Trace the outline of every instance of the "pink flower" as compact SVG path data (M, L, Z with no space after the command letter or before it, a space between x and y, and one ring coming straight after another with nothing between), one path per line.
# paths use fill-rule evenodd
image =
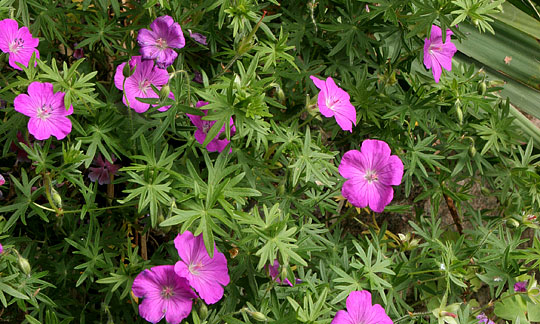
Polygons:
M208 132L217 121L203 120L201 116L194 115L190 114L186 114L190 119L193 125L197 127L194 136L198 143L202 145L206 138ZM214 151L222 152L224 148L228 145L230 141L225 138L220 140L220 135L225 132L225 124L218 133L215 138L210 141L206 147L208 152L216 152ZM235 133L236 128L235 128L233 120L231 116L230 122L231 130L231 136ZM208 102L198 101L195 107L200 107L208 104ZM208 110L201 110L206 117ZM229 151L232 152L232 149Z
M392 185L399 185L402 180L404 165L397 155L391 155L391 150L386 142L378 140L364 140L361 146L361 151L351 150L345 153L338 168L340 174L347 179L342 188L342 194L353 205L362 208L369 206L374 212L382 212L386 206L390 203L393 198L393 192Z
M454 33L449 29L446 30L446 42L442 43L442 32L440 27L432 25L432 27L429 39L425 38L424 51L424 64L428 70L431 68L436 83L438 83L442 72L441 66L450 71L452 67L452 58L457 50L454 44L450 42L450 37Z
M275 259L273 264L272 266L268 265L268 270L270 277L274 280L279 284L281 284L282 283L279 277L279 272L280 264L278 260L279 259ZM290 281L289 279L285 278L283 284L286 284L292 287L293 285Z
M227 286L230 280L228 273L227 262L225 255L219 252L214 244L214 254L212 258L208 255L205 247L202 234L196 237L188 230L177 236L174 241L175 246L178 251L181 260L175 264L174 270L178 276L186 278L190 286L195 289L201 298L208 304L213 304L220 300L223 296L224 292L223 286Z
M310 76L310 77L317 87L321 90L318 96L318 106L320 111L323 116L328 117L334 116L338 124L343 130L352 132L352 124L356 125L356 111L354 107L350 102L350 97L348 93L337 86L332 78L328 77L325 81L319 79L314 76Z
M81 48L76 48L78 45L78 43L75 43L73 44L74 48L72 56L76 59L80 59L84 57L84 50Z
M0 186L5 184L5 179L3 175L1 173L0 175Z
M4 253L3 252L3 247L1 243L0 244L0 254Z
M516 282L514 285L514 291L517 292L527 292L527 285L528 281L527 280L520 282Z
M193 32L191 30L187 30L189 31L189 36L195 41L201 44L206 46L207 44L207 37L199 33Z
M65 93L61 92L53 93L53 85L49 83L32 82L28 88L28 94L21 94L16 97L14 101L14 109L23 114L30 117L28 124L28 130L36 139L41 140L48 139L51 135L55 136L59 141L64 138L71 132L72 126L71 121L66 116L73 114L73 105L66 111L64 104L64 99Z
M126 63L123 63L118 66L114 77L115 86L120 90L124 90L123 103L127 106L134 109L138 113L146 112L150 108L150 104L139 101L135 98L159 98L159 95L152 89L151 85L154 85L159 90L169 82L169 75L166 70L156 67L152 61L141 61L141 56L134 56L129 62L130 70L136 69L129 77L125 78L123 71ZM164 112L172 106L168 105L157 109ZM174 95L170 91L169 98L174 99Z
M362 291L352 291L347 298L346 303L347 311L341 310L337 312L331 324L393 324L392 320L388 316L382 306L378 304L372 305L371 293L364 290Z
M144 29L140 30L137 38L138 42L141 47L140 51L144 59L155 60L158 67L165 68L173 63L178 54L172 48L183 48L185 45L185 40L180 25L173 20L170 16L162 16L155 19L150 25L152 30Z
M12 19L5 19L0 22L0 49L4 52L9 54L9 65L15 69L22 70L16 63L18 62L27 67L33 53L36 52L36 59L40 58L39 52L36 48L39 43L39 38L33 38L27 27L18 28L18 22Z
M100 185L105 184L109 184L112 176L117 172L120 167L121 166L112 164L117 160L113 155L112 158L112 163L102 158L100 153L94 161L97 167L90 167L89 170L91 171L88 176L92 182L96 182L96 179Z
M139 306L139 314L146 320L153 323L158 323L164 316L168 323L175 324L179 323L190 314L192 307L192 299L197 298L197 295L190 288L185 278L180 277L176 274L172 265L163 265L154 267L145 270L138 274L133 283L132 287L132 291L135 296L144 299Z

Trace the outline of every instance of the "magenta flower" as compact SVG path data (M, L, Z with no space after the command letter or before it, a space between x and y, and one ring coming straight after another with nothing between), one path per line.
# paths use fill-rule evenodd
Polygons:
M114 77L115 86L120 90L124 90L123 103L127 106L134 109L138 113L146 112L150 108L150 104L139 101L135 98L159 98L159 94L156 94L150 85L154 85L159 90L169 82L169 75L166 70L156 67L152 61L141 61L141 56L134 56L129 62L130 70L136 69L129 77L125 78L123 71L126 63L123 63L118 66ZM168 105L158 109L158 111L165 111L172 106ZM174 99L174 95L170 91L169 98Z
M514 285L514 291L517 292L527 292L527 285L528 281L527 280L520 282L516 282Z
M388 316L382 306L378 304L372 305L371 293L364 290L362 291L352 291L347 298L346 303L347 311L339 310L330 324L393 324L392 320Z
M188 230L177 236L174 241L175 246L178 251L181 260L175 264L174 270L178 276L186 278L190 286L195 289L201 298L208 304L213 304L220 300L223 296L224 292L223 286L227 286L230 280L228 273L227 262L225 255L219 252L214 244L214 254L212 258L208 255L205 247L202 234L196 237Z
M345 153L338 168L340 174L347 179L342 188L342 194L353 205L362 208L369 206L374 212L382 212L386 206L390 203L393 198L393 192L392 185L399 185L402 179L404 167L402 162L397 155L391 155L391 150L386 142L378 140L364 140L361 146L361 151L351 150Z
M81 48L76 48L78 45L78 43L74 43L73 46L74 47L73 54L72 54L75 59L80 59L84 57L84 50Z
M96 182L96 179L100 185L109 184L111 180L111 176L113 176L117 172L120 167L121 166L112 164L116 161L116 157L112 156L112 163L102 158L100 153L94 161L97 167L90 167L89 170L91 171L88 176L92 182Z
M192 300L198 296L191 290L186 279L181 277L176 274L172 265L162 265L147 269L138 274L133 283L132 287L132 291L135 296L144 299L139 306L139 314L146 320L153 323L158 323L164 316L168 323L175 324L179 323L190 314L192 307Z
M204 116L199 116L190 114L186 114L190 119L193 125L197 127L194 136L198 143L202 145L206 138L208 132L212 127L216 121L204 120L201 118ZM225 124L218 133L215 138L210 141L206 147L208 152L216 152L214 151L222 152L224 148L228 145L230 141L225 138L220 140L220 135L225 132ZM235 132L236 128L235 128L233 120L231 116L230 122L231 130L231 137ZM208 102L198 101L196 105L198 108L208 104ZM206 117L208 110L202 110ZM232 152L232 149L229 151Z
M19 29L17 21L10 19L5 19L0 22L0 49L4 52L9 54L9 65L15 69L22 70L16 63L18 62L27 67L33 53L36 52L36 59L40 58L39 52L36 48L39 43L39 38L33 38L29 30L26 26Z
M0 175L0 186L5 184L6 181L5 180L4 176L1 174Z
M28 94L21 94L16 97L14 101L14 109L23 114L30 117L28 124L28 130L36 139L41 140L48 139L51 135L55 136L59 141L64 138L71 132L72 126L71 121L66 116L73 114L73 105L66 111L64 104L64 99L65 93L61 92L53 93L53 85L49 83L32 82L28 88Z
M274 280L279 284L281 284L282 283L279 277L279 272L280 264L278 260L279 259L275 259L272 266L268 265L268 270L270 277ZM285 278L283 284L286 284L292 287L293 285L290 281L289 279Z
M452 34L454 33L449 29L446 30L446 42L442 43L442 32L440 27L432 25L432 27L429 39L425 38L424 49L424 64L428 70L431 68L436 83L439 82L442 71L441 66L450 71L452 67L452 58L457 50L454 44L450 40Z
M310 77L317 87L321 90L318 96L318 104L319 110L323 116L328 117L334 116L338 124L343 130L352 132L352 124L356 125L356 111L354 106L350 102L350 97L348 93L337 86L332 78L328 77L325 81L319 79L314 76L310 76Z
M491 320L490 320L483 312L476 317L478 321L479 324L496 324Z
M189 31L189 36L195 41L201 44L206 46L207 44L207 37L199 33L193 32L191 30L187 30Z
M141 47L140 51L142 55L143 59L156 60L156 64L161 68L165 68L173 63L178 54L172 48L183 48L185 45L185 41L182 30L179 24L175 22L170 16L162 16L155 19L150 25L152 30L144 29L140 30L137 38L138 42Z
M0 254L4 253L3 252L3 247L1 243L0 244Z

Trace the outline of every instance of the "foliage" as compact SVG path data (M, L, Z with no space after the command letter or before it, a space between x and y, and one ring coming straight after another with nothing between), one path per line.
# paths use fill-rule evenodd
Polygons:
M493 319L518 323L539 322L540 225L537 219L540 203L538 139L516 128L514 99L499 96L503 84L461 58L436 83L422 64L423 44L434 24L454 31L453 41L477 50L484 45L467 43L468 31L499 32L499 22L494 22L503 1L393 0L363 1L341 0L297 1L258 0L46 1L0 0L0 19L14 18L40 39L38 64L17 72L8 66L7 54L0 55L0 97L6 107L0 109L0 139L3 143L0 170L7 182L0 186L0 241L5 251L0 256L0 317L8 322L35 323L143 323L137 312L137 300L130 292L133 280L143 269L179 261L172 240L184 230L203 235L207 251L212 255L214 243L226 254L231 278L222 301L208 306L197 300L186 323L330 323L352 290L368 290L396 323L474 323L481 311ZM187 42L170 70L169 86L176 99L149 99L148 103L173 106L162 113L155 107L140 115L125 106L113 80L116 67L138 53L137 32L165 13L181 24ZM381 215L349 205L340 194L344 180L337 171L343 153L358 148L364 139L383 139L404 163L403 183L394 189L394 200ZM13 101L32 81L51 82L56 90L66 92L65 107L74 106L73 131L63 140L34 141L27 132L27 118L13 109ZM359 120L351 133L342 131L333 118L320 116L311 75L331 76L350 96ZM207 119L215 122L202 146L192 137L195 130L185 113L203 115L194 105L200 100L209 101ZM107 185L91 182L88 175L98 155L123 167ZM282 266L279 278L300 281L290 288L271 279L266 266L277 259ZM232 142L222 153L208 152L205 147L224 128L223 136ZM207 36L207 46L194 41L187 30ZM513 283L527 280L528 291L515 294ZM84 58L74 58L75 49L84 50ZM520 12L534 21L534 10ZM520 63L520 78L527 74L527 67ZM228 124L232 116L237 132Z

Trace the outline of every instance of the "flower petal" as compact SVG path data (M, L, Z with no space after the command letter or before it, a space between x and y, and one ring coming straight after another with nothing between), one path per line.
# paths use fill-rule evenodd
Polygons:
M363 141L361 147L361 151L364 155L366 159L367 163L367 169L376 171L385 165L387 161L391 154L390 148L386 142L378 140L373 140L369 139Z
M5 19L0 22L0 48L4 53L9 53L9 46L11 42L15 40L18 30L18 24L16 20L10 19Z
M331 324L357 324L359 323L355 322L354 321L347 312L343 310L339 310L336 314L333 320L332 320Z
M383 184L388 185L400 185L401 183L404 170L404 166L403 163L399 157L395 155L391 155L383 167L377 169L377 173L379 181Z
M35 117L36 115L36 111L39 106L39 104L34 101L33 98L26 94L19 94L14 100L14 109L18 112L30 117Z

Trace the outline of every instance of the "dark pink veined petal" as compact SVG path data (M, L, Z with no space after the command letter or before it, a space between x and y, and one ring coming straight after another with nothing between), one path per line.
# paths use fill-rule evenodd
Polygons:
M178 23L174 23L169 27L168 32L167 39L168 45L172 48L183 48L185 45L185 40L181 27ZM206 37L202 35L200 35L204 40L206 43Z
M349 101L344 102L340 100L334 107L334 115L337 123L343 130L352 132L352 124L356 125L356 111L354 107Z
M453 43L446 42L442 47L440 51L434 51L433 55L438 63L447 70L450 71L452 67L452 58L455 53L457 49Z
M16 53L10 53L9 58L9 64L14 68L19 70L23 70L15 63L21 63L23 66L28 67L29 62L33 53L35 52L36 54L36 59L39 59L39 52L34 48L22 48ZM35 61L34 66L38 65Z
M384 166L391 154L390 148L386 142L378 140L372 140L368 139L363 141L361 145L361 151L364 155L368 164L366 167L370 170L377 171L380 167Z
M310 79L313 81L317 88L319 88L322 92L322 90L326 90L326 82L323 80L321 80L314 76L310 76Z
M218 139L219 134L208 144L206 148L208 152L216 152L216 151L221 153L226 147L230 142L228 139Z
M338 97L339 91L340 90L344 91L338 87L335 82L331 77L327 77L325 84L326 82L327 95L330 96L334 96Z
M40 140L44 140L49 138L51 135L51 131L49 127L47 122L42 120L34 117L29 119L28 126L29 133L33 135L36 139Z
M14 103L14 110L25 115L29 117L35 117L36 115L37 108L39 107L39 103L36 103L33 99L33 98L26 94L20 94L15 98Z
M156 43L157 36L154 32L147 29L140 29L138 33L137 40L140 46L154 46Z
M9 46L12 41L16 39L16 37L18 30L18 24L16 20L10 19L5 19L0 22L0 48L4 53L9 53Z
M380 213L384 211L385 206L391 202L393 198L393 188L390 186L382 184L376 181L369 185L366 186L367 191L366 194L369 204L370 209L376 212Z
M53 94L53 85L50 83L32 82L28 87L27 91L30 97L32 97L34 101L38 106L42 106L48 103Z
M442 45L442 33L441 28L435 25L432 25L431 31L430 34L430 39L431 43L441 43Z
M123 90L124 82L125 78L123 74L123 70L125 66L127 63L124 62L117 66L116 71L114 77L114 83L118 90Z
M376 304L372 306L371 313L372 314L366 323L367 324L393 324L393 322L387 314L382 306L378 304Z
M353 321L353 320L347 312L343 310L339 310L336 314L334 318L331 323L332 324L358 324L358 323Z
M383 167L377 169L377 173L379 181L383 184L388 185L400 185L401 183L404 170L404 166L403 163L399 157L395 155L391 155Z
M429 49L431 42L430 40L426 38L425 40L424 49L424 58L423 62L427 69L430 69L432 66L432 60L431 55Z
M333 117L334 115L334 111L329 108L326 103L326 97L327 95L325 90L321 90L318 95L318 104L319 110L323 116L328 117Z
M188 116L192 124L198 128L198 129L202 129L203 125L202 116L195 115L186 113L186 116ZM207 112L207 110L201 110L203 111L205 116L206 116Z
M51 134L60 140L66 137L70 133L72 129L72 124L68 117L62 116L58 116L52 115L44 121L49 129ZM33 119L39 119L37 118L30 118Z
M175 237L174 243L181 259L175 265L175 271L178 275L186 278L191 286L207 304L212 304L220 300L223 296L224 290L222 286L226 286L230 280L227 267L227 261L223 253L219 252L214 244L214 255L211 259L206 250L203 239L202 234L195 238L191 232L187 231Z
M362 177L355 177L348 180L343 184L342 191L342 195L354 206L361 208L368 206L369 198L367 194L371 185L372 184L368 184L368 181Z
M65 96L64 92L59 91L55 93L50 97L49 98L49 103L53 109L52 113L53 115L64 116L71 115L73 112L73 105L70 105L69 109L67 111L65 108L64 100Z
M340 175L347 179L358 177L363 178L365 175L365 171L368 167L366 158L365 158L364 154L357 150L350 150L343 155L342 159L338 168Z
M182 320L189 316L191 312L192 308L192 300L188 298L175 298L176 296L168 301L167 310L165 314L165 318L168 324L178 324L182 322Z
M152 298L146 297L139 305L139 315L149 322L154 323L158 323L165 316L167 307L164 300L160 298Z
M18 31L16 36L17 38L21 38L24 42L24 48L34 48L38 46L39 44L39 38L34 38L27 27L23 25Z
M150 28L157 34L159 34L162 32L166 32L170 26L174 24L174 22L173 18L167 15L162 16L158 17L150 24Z
M435 82L438 83L440 79L440 77L442 73L442 69L440 64L437 60L435 56L434 55L431 57L432 61L432 73L434 77Z
M169 75L167 71L166 70L155 67L152 69L148 76L148 80L155 86L161 86L167 84L169 80Z
M149 60L153 60L157 58L163 50L154 45L149 45L140 48L140 54L141 52L143 58Z
M366 319L367 315L370 313L372 305L371 297L371 293L367 291L363 290L361 291L352 291L347 298L346 303L347 311L354 323L360 323L367 324Z
M335 113L334 117L335 117L337 123L341 128L341 129L345 131L350 131L352 134L352 121L346 117L340 114L336 113Z

